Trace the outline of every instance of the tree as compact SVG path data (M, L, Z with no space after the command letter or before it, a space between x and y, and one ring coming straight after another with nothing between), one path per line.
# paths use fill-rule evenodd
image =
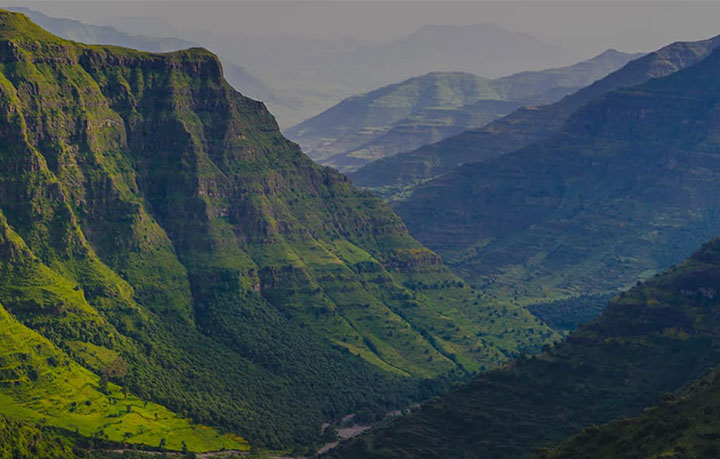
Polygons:
M107 394L108 392L108 378L107 374L103 371L100 375L100 392Z

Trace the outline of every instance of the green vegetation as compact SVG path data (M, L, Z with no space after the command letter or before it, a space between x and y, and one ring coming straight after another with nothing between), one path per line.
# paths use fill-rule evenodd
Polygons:
M637 85L650 79L665 76L695 63L708 55L720 41L716 38L704 41L675 43L628 63L623 67L588 86L550 105L525 107L483 127L466 131L433 144L427 145L412 151L376 161L350 174L353 183L358 186L375 189L388 198L400 192L409 197L409 186L413 188L425 180L449 173L461 165L490 160L551 137L560 130L568 119L576 110L600 96L615 89ZM595 80L589 79L585 85Z
M70 458L74 457L72 440L63 434L41 429L31 424L9 419L3 415L0 418L0 457L4 459L33 457L38 458Z
M526 306L528 310L555 330L572 330L582 323L586 322L598 316L615 294L599 294L597 295L581 295L569 298L540 303L533 304Z
M25 7L11 7L10 10L25 14L34 22L53 34L66 39L89 44L113 45L151 52L169 52L199 46L195 43L177 38L162 38L128 34L109 26L97 26L66 18L51 17ZM317 113L330 104L315 95L304 93L296 96L269 86L255 76L246 69L232 62L232 60L222 56L225 77L230 84L244 95L264 102L283 126L290 126L296 124L306 118L311 113Z
M521 73L493 80L467 73L435 72L374 90L365 94L348 98L326 111L288 130L286 135L299 143L310 156L322 164L335 167L344 172L352 171L372 161L404 152L438 141L469 129L480 127L526 104L549 103L615 70L636 56L610 50L597 57L568 67Z
M638 417L629 419L619 419L605 425L588 427L583 432L559 447L538 453L539 459L626 458L657 458L680 457L696 458L707 457L719 457L718 434L720 427L720 417L717 412L720 401L720 376L716 369L678 393L667 393L662 396L657 406L647 409Z
M283 136L264 105L239 95L223 79L219 59L202 48L157 55L110 46L92 46L66 41L41 30L21 14L0 11L0 300L9 322L45 340L55 354L39 353L23 377L14 374L17 356L9 356L8 385L0 387L0 396L14 417L114 440L180 449L183 440L190 451L246 446L243 437L256 447L308 447L319 441L321 423L355 412L380 418L387 411L435 394L449 383L556 340L556 334L522 307L496 307L446 269L438 256L411 238L399 218L378 198L355 189L342 174L316 165ZM52 375L52 384L33 376Z
M331 452L329 457L360 458L448 457L489 458L529 457L537 448L550 447L588 427L622 416L637 416L646 407L660 400L673 400L666 393L676 391L720 363L720 298L717 288L720 277L720 238L706 244L685 262L615 298L599 318L581 326L560 343L535 356L518 359L501 369L481 374L469 384L458 387L447 394ZM696 435L708 431L717 421L717 391L703 398L712 388L708 387L683 400L647 413L637 421L622 421L573 441L565 457L614 457L602 442L607 440L607 448L653 452L670 445L701 447L708 443ZM573 455L572 451L584 452L585 445L607 455ZM715 376L696 385L717 384ZM629 426L651 426L638 429Z

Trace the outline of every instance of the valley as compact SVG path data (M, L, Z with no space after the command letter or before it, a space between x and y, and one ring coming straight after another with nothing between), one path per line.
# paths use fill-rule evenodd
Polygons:
M720 344L720 52L713 4L676 9L674 2L646 3L653 27L628 4L588 2L581 15L573 2L525 4L406 2L402 5L367 2L172 2L32 3L19 0L0 12L0 459L270 458L555 458L701 458L718 456Z

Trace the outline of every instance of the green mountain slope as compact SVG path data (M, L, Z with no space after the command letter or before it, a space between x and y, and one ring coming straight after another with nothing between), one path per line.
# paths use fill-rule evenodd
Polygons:
M653 79L642 85L608 93L575 112L560 132L549 140L491 160L468 165L419 187L410 198L395 207L418 239L440 253L444 260L467 280L490 292L527 304L548 302L559 298L613 292L678 261L717 231L720 203L717 185L720 172L714 153L717 144L715 103L720 100L720 88L713 79L720 58L717 52L696 65L663 78Z
M317 166L281 134L264 105L239 95L224 81L218 58L200 48L165 54L149 54L115 47L82 45L55 37L16 13L0 12L0 201L5 238L0 301L13 319L44 337L82 366L128 388L135 396L157 402L192 419L241 434L252 443L279 446L316 441L321 422L359 410L375 414L433 392L426 378L454 378L495 366L524 350L536 348L555 336L524 309L493 306L446 269L435 254L411 238L399 218L377 198L353 188L343 175Z
M344 171L352 171L369 162L432 143L469 129L482 126L528 103L549 103L612 72L637 56L610 50L594 58L568 67L521 73L493 80L466 73L432 73L378 89L362 95L349 98L324 112L286 131L287 136L299 143L310 156L322 164L332 166Z
M708 374L677 394L670 393L664 394L658 405L646 410L636 418L615 420L605 425L589 427L569 441L553 449L542 451L538 456L543 459L618 458L642 458L685 457L690 458L719 457L720 451L717 440L720 418L716 409L720 401L720 377L716 368Z
M501 369L479 375L474 381L422 406L411 414L398 419L330 453L330 457L354 458L393 457L427 457L500 458L529 457L537 448L552 446L587 427L621 416L634 416L668 392L676 390L700 376L710 367L720 364L720 301L717 291L720 281L720 239L706 244L685 262L614 299L600 317L573 332L561 343L536 356L520 359Z
M163 407L123 392L120 387L104 382L96 375L77 364L43 337L20 324L5 309L0 309L0 356L2 363L0 370L0 400L4 416L32 421L40 424L74 430L81 435L119 442L135 443L157 446L164 438L168 448L181 451L183 442L190 451L210 451L222 449L248 449L246 442L237 436L223 435L209 428L194 425Z
M434 144L424 146L414 151L383 159L350 174L353 184L364 187L375 188L388 197L401 193L397 197L402 198L420 182L449 172L462 164L479 162L506 154L551 137L559 131L572 113L595 98L615 89L636 85L653 78L665 76L695 63L710 53L720 42L720 37L704 41L675 43L628 63L623 67L590 85L550 105L524 107L503 118L478 129L469 130Z

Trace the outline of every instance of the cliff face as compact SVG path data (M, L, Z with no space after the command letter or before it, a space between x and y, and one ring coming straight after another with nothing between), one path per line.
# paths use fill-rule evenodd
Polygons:
M552 337L551 332L523 310L493 307L446 269L436 255L410 238L399 218L378 199L354 189L342 174L314 165L295 145L283 138L264 105L239 95L224 81L217 57L201 49L151 55L114 47L87 46L62 40L41 30L20 14L0 12L0 205L8 238L0 283L0 300L14 317L51 340L73 359L130 387L133 392L189 414L192 418L245 433L251 441L276 445L310 441L322 420L355 410L379 411L422 394L414 380L493 367L523 349L537 347ZM97 348L118 356L110 362L94 358Z

